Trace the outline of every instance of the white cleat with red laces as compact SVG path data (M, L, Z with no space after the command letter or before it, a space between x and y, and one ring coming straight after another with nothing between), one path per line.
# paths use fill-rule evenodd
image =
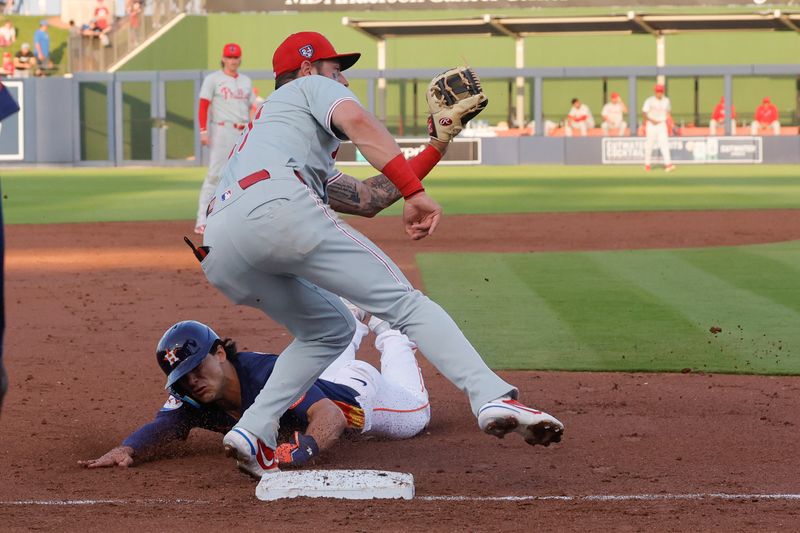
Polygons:
M267 474L280 472L274 456L274 450L270 449L262 440L243 428L235 427L222 438L226 456L236 458L238 469L258 479Z
M548 446L552 443L559 443L564 432L564 425L556 418L544 412L529 407L511 398L503 397L485 404L478 410L478 419L479 427L486 433L501 438L512 431L521 434L528 444Z

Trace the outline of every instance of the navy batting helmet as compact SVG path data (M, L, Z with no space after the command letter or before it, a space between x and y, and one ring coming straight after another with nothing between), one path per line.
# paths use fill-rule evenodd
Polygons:
M167 377L166 389L172 390L180 379L199 365L208 354L216 350L222 342L218 335L208 326L196 321L189 320L176 323L165 332L158 344L156 350L156 356L158 364Z

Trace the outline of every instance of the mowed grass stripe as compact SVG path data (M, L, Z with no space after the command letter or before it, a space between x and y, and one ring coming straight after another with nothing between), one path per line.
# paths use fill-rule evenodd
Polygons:
M678 340L682 356L687 359L700 358L688 366L702 370L728 372L759 373L793 373L800 370L800 366L791 353L793 345L797 349L797 325L800 321L800 314L768 297L758 294L750 287L737 287L718 275L737 258L736 249L705 250L716 257L717 269L705 270L694 266L684 258L694 251L667 251L633 252L626 259L620 254L596 254L607 267L625 276L629 282L651 293L685 315L705 337L705 342L698 342L695 335ZM782 277L780 272L769 270L762 273L791 286L791 279ZM739 268L752 268L743 256L739 255ZM710 335L710 327L721 327L722 333ZM665 332L667 336L672 336L672 332Z
M800 266L800 242L781 244L695 250L675 250L529 254L506 254L499 261L494 254L424 254L419 259L428 292L454 313L470 339L483 350L491 366L499 368L560 369L569 370L679 371L683 369L731 373L800 374L800 322L798 268L789 262L794 256ZM466 292L480 305L462 305L464 296L454 299L453 295ZM470 276L462 276L464 264L469 264ZM709 331L712 325L723 329L716 335ZM500 345L504 348L500 354L491 348Z
M727 248L722 255L718 251L705 249L681 251L679 256L691 265L723 280L731 286L736 287L780 305L796 313L800 313L800 242L792 242L773 245L765 245Z
M773 208L794 208L800 204L800 174L793 165L701 166L682 166L673 175L657 171L646 173L639 167L565 166L481 166L436 168L425 181L426 188L443 206L446 214L472 214L550 212ZM193 220L200 186L206 171L203 167L177 168L56 168L1 171L6 223L45 223L135 220ZM341 167L346 172L363 178L376 174L370 167ZM382 213L396 216L401 212L402 201Z
M496 368L561 368L565 354L583 354L590 358L595 356L591 348L580 341L547 302L528 286L524 275L519 277L514 254L421 254L416 259L425 275L426 287L433 287L429 292L434 299L442 301L460 327L469 333L469 339L490 365ZM533 342L520 342L529 338Z
M653 332L662 330L683 331L701 341L701 336L682 313L665 303L657 295L630 283L622 273L606 268L601 259L603 254L584 253L580 254L558 253L522 255L516 257L518 274L525 272L528 285L558 314L561 320L584 345L590 347L591 353L565 353L561 359L562 368L579 370L592 369L607 369L633 371L644 370L676 370L684 367L690 362L670 342L653 337ZM617 255L627 255L624 251Z

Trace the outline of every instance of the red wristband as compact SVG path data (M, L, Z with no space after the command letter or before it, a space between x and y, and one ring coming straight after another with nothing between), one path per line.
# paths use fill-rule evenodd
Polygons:
M415 156L407 161L419 180L422 180L442 158L441 152L433 146L429 144L425 149Z
M424 190L422 184L414 171L401 153L387 163L381 170L381 171L400 191L404 198L408 198L413 195Z

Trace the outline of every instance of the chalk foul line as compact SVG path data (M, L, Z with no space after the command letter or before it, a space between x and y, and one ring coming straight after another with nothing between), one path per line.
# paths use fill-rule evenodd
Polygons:
M432 495L414 496L416 501L490 502L551 501L592 502L660 501L724 500L750 501L767 500L778 501L783 500L787 501L800 500L800 493L763 493L741 494L719 493L690 493L680 494L660 493L658 494L645 494L611 495L607 494L589 495L546 495L536 496L532 495L486 496ZM200 500L178 499L29 499L27 500L12 500L0 501L0 506L87 506L104 505L131 506L207 504L211 502Z

